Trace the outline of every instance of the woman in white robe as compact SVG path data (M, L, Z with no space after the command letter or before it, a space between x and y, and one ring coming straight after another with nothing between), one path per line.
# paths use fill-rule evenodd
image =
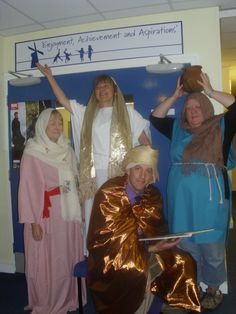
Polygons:
M78 179L77 160L69 142L63 137L63 122L61 114L53 109L46 109L40 115L36 124L36 134L34 138L28 140L21 162L19 193L19 222L24 224L25 269L28 291L28 305L26 309L31 309L33 314L65 314L69 311L75 311L78 307L77 281L73 274L73 270L76 263L83 259L83 244L80 226L81 218L81 212L78 194Z

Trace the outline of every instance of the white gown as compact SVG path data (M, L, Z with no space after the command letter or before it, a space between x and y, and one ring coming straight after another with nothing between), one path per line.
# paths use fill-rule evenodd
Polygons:
M108 177L109 150L110 146L110 129L112 114L112 107L103 107L105 108L100 108L94 120L92 130L92 141L94 156L94 163L96 174L96 183L98 188L105 182L107 181ZM79 104L75 100L71 100L70 102L73 114L71 115L72 129L75 152L79 160L80 148L80 137L86 106ZM149 121L144 119L136 110L131 107L127 107L130 120L132 137L132 143L134 147L140 144L138 139L143 130L150 139ZM90 218L93 202L93 198L85 201L85 240L86 241ZM85 247L85 255L87 255L87 250Z

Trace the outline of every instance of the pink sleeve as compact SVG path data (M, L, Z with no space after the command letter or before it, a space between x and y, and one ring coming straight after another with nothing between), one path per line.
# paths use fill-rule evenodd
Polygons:
M45 182L42 169L42 163L36 158L32 156L24 153L21 161L20 172L20 179L18 195L19 223L39 223L42 217L42 214L44 202L44 198Z

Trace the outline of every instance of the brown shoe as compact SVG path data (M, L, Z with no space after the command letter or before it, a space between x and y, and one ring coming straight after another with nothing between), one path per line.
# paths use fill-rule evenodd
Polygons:
M206 291L206 293L204 297L201 301L201 305L204 310L213 310L217 308L223 301L223 295L221 291L220 290L216 290L216 291L211 288L207 288Z

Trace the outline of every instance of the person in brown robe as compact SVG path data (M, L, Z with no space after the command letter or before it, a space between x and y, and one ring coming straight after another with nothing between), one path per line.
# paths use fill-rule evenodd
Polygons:
M111 179L102 185L95 195L88 235L87 246L89 252L87 284L92 294L96 309L100 314L146 314L152 302L154 295L159 294L170 306L184 308L188 310L200 311L200 305L198 295L196 273L196 264L190 255L176 247L180 239L152 241L140 241L141 238L148 238L166 234L167 230L163 212L162 196L160 192L153 184L158 176L157 168L158 152L145 144L132 149L127 153L123 163L125 174Z

